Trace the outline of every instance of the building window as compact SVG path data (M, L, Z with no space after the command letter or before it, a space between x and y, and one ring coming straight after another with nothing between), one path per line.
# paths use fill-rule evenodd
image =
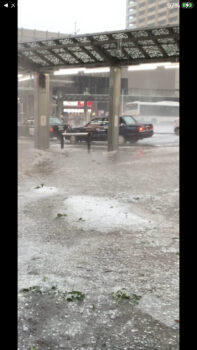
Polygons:
M178 17L177 16L175 17L169 18L169 23L176 23L177 22L178 24Z
M153 4L154 3L155 5L155 0L148 0L148 4Z
M167 14L167 10L165 9L158 9L158 17L161 16L166 15Z
M169 11L170 14L173 14L178 12L178 9L176 8L171 8Z
M148 15L150 15L156 12L156 8L154 7L150 8L149 7L147 11Z
M162 25L166 24L166 20L160 20L162 21L158 21L158 25Z
M154 5L155 6L151 6L147 8L148 13L153 12L157 11L156 10L156 6Z
M161 9L165 7L166 9L166 6L167 8L166 3L162 3L164 4L158 4L158 9Z
M144 7L145 6L145 2L141 3L139 3L139 7Z
M141 16L145 15L145 11L144 10L140 10L142 11L139 11L139 16Z
M159 19L160 18L166 16L166 12L162 12L158 14L158 21Z
M148 16L148 21L154 20L155 19L155 15L151 15L153 16Z
M160 15L160 13L165 13L166 15L167 9L165 6L164 8L160 8L160 10L158 7L158 15Z

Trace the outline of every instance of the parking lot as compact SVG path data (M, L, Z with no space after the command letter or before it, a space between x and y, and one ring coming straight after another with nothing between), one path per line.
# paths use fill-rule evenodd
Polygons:
M18 279L19 293L19 350L26 350L35 345L36 349L93 350L105 349L118 350L174 350L178 350L179 304L179 165L179 137L173 133L172 124L159 126L155 126L155 134L152 138L139 141L134 145L127 144L120 147L118 152L108 152L106 143L93 142L89 154L86 144L71 145L67 142L63 150L56 139L51 140L49 151L34 150L33 139L26 137L18 139L18 192L19 200L18 247L19 269ZM72 300L68 302L68 294L74 291Z

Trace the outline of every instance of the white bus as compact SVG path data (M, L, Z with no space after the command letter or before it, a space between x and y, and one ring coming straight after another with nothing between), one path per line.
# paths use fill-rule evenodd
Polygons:
M128 102L126 105L126 113L133 115L135 117L154 117L152 116L161 117L178 117L179 115L179 102L171 101L148 102L147 102L136 101L132 102Z

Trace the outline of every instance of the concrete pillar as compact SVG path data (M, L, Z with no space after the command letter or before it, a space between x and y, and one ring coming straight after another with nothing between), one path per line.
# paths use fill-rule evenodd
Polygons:
M49 148L49 106L50 108L49 99L49 74L37 73L35 73L35 129L34 134L35 148L41 149L44 150L48 148Z
M121 76L121 67L111 67L110 69L109 86L109 119L108 140L108 151L118 150L119 125L120 105L120 98Z
M179 90L179 69L175 69L175 84L174 87L175 85L175 90Z
M60 116L63 112L63 105L62 92L60 91L58 91L57 96L58 96L57 103L57 108L56 113L57 111L57 117L59 118Z
M49 116L52 116L56 114L53 114L53 108L54 110L53 105L53 85L51 84L49 84ZM50 79L50 74L49 76L49 81Z
M88 123L90 121L90 117L88 111L87 101L85 99L84 104L84 114L86 123Z

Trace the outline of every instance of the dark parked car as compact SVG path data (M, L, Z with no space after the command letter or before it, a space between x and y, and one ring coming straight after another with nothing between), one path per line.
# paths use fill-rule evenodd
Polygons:
M61 135L61 133L68 129L69 128L68 124L64 124L59 118L55 117L50 117L49 120L49 127L50 137L56 137L60 139Z
M49 131L50 137L57 137L59 140L62 132L66 131L69 127L69 125L62 122L59 118L52 116L53 117L49 117ZM35 131L34 130L34 119L33 119L26 121L26 125L29 125L29 133L32 137L33 136Z
M176 119L174 123L174 133L177 135L179 135L179 130L180 128L179 123L179 119Z
M135 118L130 115L120 115L119 134L119 144L123 144L127 141L134 143L143 138L152 137L153 133L153 125L151 124L138 123ZM70 128L69 133L91 132L91 140L96 141L107 141L108 122L109 123L108 117L99 117L91 120L89 123L82 127ZM65 136L66 139L70 139L70 142L73 143L80 141L86 140L86 136L80 135L73 135L69 136Z

